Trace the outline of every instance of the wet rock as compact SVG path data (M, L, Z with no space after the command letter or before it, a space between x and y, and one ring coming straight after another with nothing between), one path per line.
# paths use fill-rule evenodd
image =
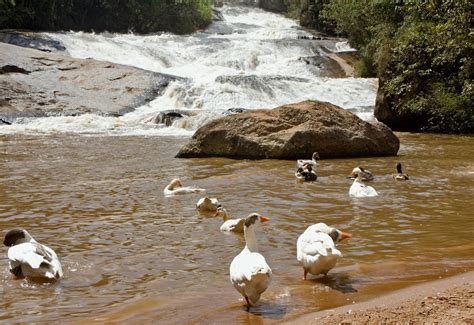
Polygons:
M214 8L212 8L212 20L215 21L224 21L224 17L221 11Z
M180 111L163 111L158 114L155 118L153 122L157 124L165 124L166 126L170 126L172 125L174 121L189 115L188 113Z
M314 40L323 40L327 39L327 38L319 36L312 36L300 35L296 37L298 38L297 39Z
M302 157L310 157L316 150L322 159L335 158L396 155L399 148L399 140L389 128L380 122L373 124L364 121L348 111L329 103L314 101L305 101L300 103L281 106L272 110L255 110L238 114L229 115L210 122L198 129L190 141L178 152L177 157L183 158L202 157L221 157L259 159L271 158L276 159L296 159Z
M248 111L247 109L243 108L229 108L228 110L227 108L227 112L231 114L235 114L242 113Z
M418 114L411 112L406 111L402 112L398 112L392 109L391 103L392 99L387 97L385 94L383 81L381 79L380 82L376 98L376 103L374 111L374 116L380 121L384 123L394 130L399 131L418 132L426 123L427 117L423 114Z
M287 11L287 7L284 0L258 0L258 6L263 9L269 11L278 13L282 13Z
M47 52L58 52L66 51L66 48L59 41L52 39L46 35L39 33L26 32L14 31L2 31L0 34L0 42L6 43L18 46L23 47L31 48Z
M15 73L20 73L29 74L30 72L20 67L13 65L6 65L4 66L0 66L0 74Z
M308 79L301 78L288 76L268 76L246 75L227 75L223 76L220 76L215 79L216 82L224 84L225 83L231 84L237 86L241 88L245 88L255 90L259 92L266 93L271 96L275 95L272 87L272 83L285 82L289 81L292 82L308 82Z
M173 76L147 71L132 67L89 59L76 59L54 53L47 53L33 49L25 48L0 42L0 98L4 100L0 104L0 118L5 119L10 122L22 116L57 115L76 115L88 113L117 116L131 111L135 108L152 100L166 88L170 81L178 78Z

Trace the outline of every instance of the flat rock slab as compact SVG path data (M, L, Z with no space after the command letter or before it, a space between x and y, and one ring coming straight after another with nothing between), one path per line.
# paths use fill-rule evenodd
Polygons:
M314 151L319 152L321 158L335 158L381 156L387 156L396 155L399 149L399 140L389 128L380 122L368 123L348 111L329 103L316 101L306 101L295 104L284 105L274 109L261 109L228 116L214 120L198 129L192 138L178 153L176 157L183 158L206 157L225 157L241 159L292 159L305 158L310 159Z
M0 119L11 122L17 117L30 116L59 115L77 115L87 113L116 116L129 112L155 98L169 83L178 77L147 71L133 67L88 59L76 59L55 53L50 53L33 49L0 43Z

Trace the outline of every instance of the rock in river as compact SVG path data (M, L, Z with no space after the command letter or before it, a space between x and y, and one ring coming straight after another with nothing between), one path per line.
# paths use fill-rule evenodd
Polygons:
M177 156L181 158L204 157L221 157L259 159L271 158L276 159L295 159L303 157L310 157L314 151L319 152L321 158L332 158L382 156L396 155L399 148L399 140L389 128L380 122L368 123L348 111L329 103L316 101L305 101L300 103L285 105L272 109L261 109L223 117L210 122L197 130L189 143L182 147Z
M86 113L94 113L104 115L121 115L155 98L169 83L177 77L147 71L133 67L87 59L76 59L55 53L49 53L33 49L0 43L0 119L12 123L19 117L32 117L50 115L76 115Z

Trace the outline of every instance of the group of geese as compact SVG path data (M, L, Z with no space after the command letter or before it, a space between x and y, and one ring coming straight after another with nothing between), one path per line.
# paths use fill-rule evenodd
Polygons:
M224 218L224 223L220 226L220 231L226 233L244 233L245 247L232 261L230 265L230 280L234 287L244 298L249 308L257 303L262 293L269 287L272 271L266 261L265 257L258 252L256 232L261 223L266 222L270 219L257 213L251 213L246 218L232 219L217 198L202 197L195 206L199 214ZM55 252L47 246L39 243L24 229L14 229L7 232L4 239L4 245L8 247L9 270L17 279L26 277L50 281L58 280L63 277L63 271L59 260ZM343 256L336 246L341 240L351 238L351 234L329 226L323 223L318 223L308 227L297 239L297 259L303 267L303 280L307 278L308 273L315 275L326 274L336 265L338 259ZM374 188L364 183L374 179L373 174L361 167L355 167L349 177L355 179L349 191L349 196L362 197L369 197L378 195ZM315 171L320 156L315 152L310 160L297 160L295 175L299 181L313 182L318 178ZM177 177L171 181L163 191L165 196L204 192L205 189L190 186L185 187ZM396 180L408 180L408 176L402 172L401 164L397 163L397 173L392 176Z

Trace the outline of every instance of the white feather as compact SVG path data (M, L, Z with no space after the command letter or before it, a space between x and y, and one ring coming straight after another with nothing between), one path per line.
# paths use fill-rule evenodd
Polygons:
M13 246L8 249L8 257L10 261L10 268L13 269L20 266L24 276L38 278L45 277L51 279L63 277L62 267L56 254L52 249L33 240Z
M297 259L302 265L305 270L314 275L322 274L326 274L336 265L338 258L342 257L342 253L337 249L331 237L327 234L317 230L319 224L308 227L302 235L300 235L297 241Z

